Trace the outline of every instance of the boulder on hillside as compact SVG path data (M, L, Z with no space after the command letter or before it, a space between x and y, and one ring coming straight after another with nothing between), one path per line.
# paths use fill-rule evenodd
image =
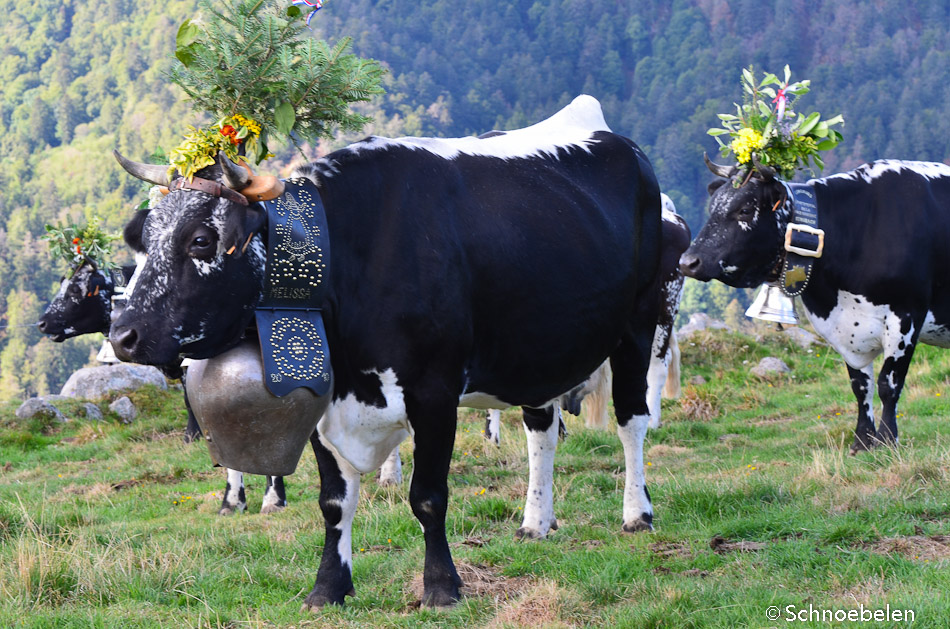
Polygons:
M135 390L146 385L152 384L162 389L167 389L167 384L164 376L156 367L126 363L121 363L114 365L82 368L71 375L61 390L61 395L74 398L89 399L96 399L106 397L115 392Z
M766 357L761 360L757 366L752 368L750 372L755 375L761 377L766 378L771 375L787 373L791 371L789 367L780 359L773 357Z
M30 419L36 417L49 417L60 422L66 422L68 420L63 413L44 398L35 397L25 400L15 413L16 417L22 419Z
M98 406L92 403L87 402L82 406L81 410L87 419L91 421L101 421L104 417Z
M704 313L693 313L686 324L679 329L676 336L680 340L685 340L694 333L701 330L712 329L732 330L729 326L723 322L712 318Z

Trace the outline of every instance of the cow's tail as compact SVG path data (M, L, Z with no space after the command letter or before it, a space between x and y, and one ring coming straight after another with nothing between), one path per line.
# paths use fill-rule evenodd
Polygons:
M670 361L667 373L667 377L662 392L662 397L669 399L675 399L680 397L681 393L681 385L680 358L681 354L675 332L671 331L669 343Z
M592 390L584 399L582 403L582 413L585 419L585 427L592 429L607 430L608 423L608 402L611 390L612 376L609 361L605 361L591 377Z

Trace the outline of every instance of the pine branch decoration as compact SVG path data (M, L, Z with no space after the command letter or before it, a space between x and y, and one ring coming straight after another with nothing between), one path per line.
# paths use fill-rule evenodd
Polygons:
M337 130L358 131L372 119L350 110L351 103L369 100L383 91L379 85L384 71L376 60L360 58L348 52L352 41L347 37L331 48L325 41L314 39L304 25L305 16L296 5L283 9L274 0L200 0L201 18L184 22L178 30L176 56L181 63L170 72L171 79L184 90L196 110L210 114L217 122L208 133L193 128L188 137L193 144L182 151L172 151L171 160L183 175L191 176L208 157L198 154L197 144L214 144L207 151L223 150L235 160L243 145L243 154L259 163L268 156L267 141L275 137L287 137L299 150L302 142L332 137ZM214 137L216 131L226 139Z

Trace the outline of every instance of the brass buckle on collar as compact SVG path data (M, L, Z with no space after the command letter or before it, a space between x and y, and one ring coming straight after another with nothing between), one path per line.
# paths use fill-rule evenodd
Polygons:
M801 224L793 223L788 223L786 230L784 248L788 252L806 257L821 258L824 244L824 230ZM812 250L792 245L792 239L796 231L817 236L818 242L816 249Z

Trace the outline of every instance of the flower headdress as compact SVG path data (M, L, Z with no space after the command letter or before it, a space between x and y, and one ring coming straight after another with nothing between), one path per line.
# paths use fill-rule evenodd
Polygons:
M754 161L772 168L783 178L791 179L798 168L810 167L810 161L820 169L825 165L818 153L835 147L842 139L841 133L831 127L843 123L843 117L839 115L823 121L818 111L806 115L796 113L793 109L799 98L809 92L810 80L790 83L791 72L787 64L784 69L784 81L768 72L760 82L756 82L751 68L742 70L743 105L735 104L737 114L718 114L723 126L709 129L707 133L715 137L721 148L721 156L726 157L733 153L738 164L743 167L751 167ZM723 135L732 139L727 143L722 140Z
M284 9L272 0L201 0L202 19L187 20L180 26L176 40L176 57L181 64L172 69L170 78L186 92L195 109L210 116L216 123L202 128L191 127L183 142L169 153L170 177L176 170L189 179L199 170L214 163L219 152L224 152L233 162L245 157L259 163L270 156L266 142L276 135L289 138L299 150L300 142L331 136L336 129L359 131L371 118L349 111L350 104L383 92L379 85L383 70L375 60L362 59L347 53L351 40L347 37L331 48L326 42L314 39L306 29L304 12L293 4Z
M46 234L41 238L46 240L52 254L65 260L76 270L85 261L90 261L98 268L110 269L118 267L110 259L113 252L112 244L120 239L120 234L104 231L100 226L100 217L94 217L84 225L58 223L54 226L50 224L45 225Z

